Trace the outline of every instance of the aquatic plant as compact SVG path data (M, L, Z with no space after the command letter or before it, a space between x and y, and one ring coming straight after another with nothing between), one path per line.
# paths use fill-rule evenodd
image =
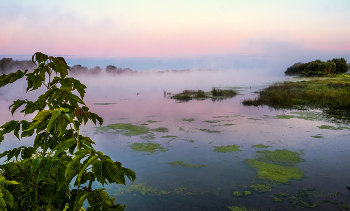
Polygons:
M185 161L181 161L177 160L179 161L176 161L172 162L167 164L169 164L173 167L180 166L194 168L198 168L205 167L205 165L200 165L202 164L194 165L189 163L183 162Z
M188 118L190 119L183 118L182 121L186 121L191 122L196 120L193 118Z
M246 106L259 106L266 105L277 109L284 108L291 109L296 108L297 110L301 106L312 108L318 108L327 109L327 111L340 112L344 111L348 113L350 112L350 98L348 97L350 93L350 78L340 78L336 79L332 79L316 80L293 82L278 83L270 86L260 91L259 92L259 98L243 100L242 104Z
M111 124L104 127L101 127L95 129L97 130L95 131L100 132L100 131L105 132L109 130L115 130L115 133L121 133L126 136L136 136L143 135L149 133L150 133L150 129L142 126L139 126L128 123L114 123L116 124Z
M246 161L248 165L254 168L257 168L257 175L259 179L266 179L282 183L289 183L290 179L296 179L301 180L304 175L304 171L301 171L300 169L292 167L285 167L283 166L270 163L256 160L252 159L247 159L247 161Z
M198 129L204 132L211 133L221 133L221 131L215 131L207 129Z
M246 197L252 193L249 191L239 191L235 190L234 192L233 190L233 195L237 197Z
M213 123L217 123L223 121L221 120L205 120L201 122Z
M168 149L161 146L161 144L151 142L148 142L144 143L134 143L130 144L131 149L134 151L147 152L146 154L149 155L154 153L158 153L160 150L160 152L164 152L168 151Z
M225 153L230 152L228 153L233 152L242 151L240 150L238 145L228 145L226 146L213 146L214 148L214 150L212 151L217 152L221 152Z
M254 184L249 187L256 191L261 193L263 192L267 192L272 191L271 187L272 187L271 185L263 184Z
M285 149L279 150L278 148L277 150L271 151L266 150L260 151L256 151L256 158L257 160L267 162L284 166L294 166L299 163L305 161L305 160L300 157L301 155L301 153L296 152Z
M136 175L132 170L122 167L121 163L113 160L108 156L93 148L94 142L88 137L80 135L80 128L89 121L102 125L104 119L90 111L83 101L86 86L78 80L67 76L69 67L63 57L48 56L38 52L33 55L32 60L38 66L33 72L21 71L0 76L0 87L4 86L26 76L27 86L26 92L36 90L41 87L46 88L46 92L38 97L37 101L22 100L18 99L9 107L12 115L20 107L25 106L21 113L35 115L32 121L21 120L21 121L12 120L0 126L0 142L4 141L4 135L13 131L14 135L19 138L35 136L33 145L29 147L24 146L1 152L0 158L7 156L7 160L0 165L0 210L67 210L77 211L82 209L83 203L87 201L88 210L124 210L125 206L115 203L115 199L110 197L104 189L93 189L92 184L97 181L101 185L112 183L126 185L125 177L134 182Z
M151 129L150 128L151 131L156 132L163 132L164 133L165 132L169 132L169 129L164 127L157 127L159 128Z
M273 147L269 145L258 144L256 145L252 145L253 148L264 148Z
M212 94L212 96L217 97L217 96L228 97L232 97L237 95L239 93L235 90L231 89L220 89L212 88L211 92Z

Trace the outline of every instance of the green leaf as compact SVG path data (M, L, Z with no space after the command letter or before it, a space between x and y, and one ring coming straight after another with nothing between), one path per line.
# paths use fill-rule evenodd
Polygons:
M82 195L80 197L76 203L73 209L74 210L81 210L81 206L82 207L84 202L90 193L88 192L86 193L85 193Z
M65 177L67 177L69 173L70 170L84 157L90 153L90 150L86 149L82 149L84 150L77 151L75 154L75 156L72 160L67 166L65 173Z
M56 157L58 155L65 150L66 150L70 147L76 143L76 142L75 138L71 138L69 139L68 139L62 142L56 146L53 150L56 151L54 156Z
M11 111L12 116L16 110L25 103L26 103L26 100L19 100L19 99L13 102L13 103L9 108L10 110L12 106L13 107Z
M25 72L23 72L19 70L14 73L9 73L8 75L2 74L0 77L0 87L2 87L10 83L12 83L21 78L26 74L28 70L25 70Z
M40 86L41 88L42 83L45 79L40 76L41 75L36 75L33 73L28 73L27 76L28 86L26 92L38 89Z
M57 117L61 115L62 110L58 109L54 109L56 110L52 111L52 116L49 123L47 127L47 131L50 131L54 125L55 123L55 119L56 121Z
M0 127L0 128L4 129L2 130L2 134L5 134L10 132L14 130L15 130L15 129L19 123L17 122L19 121L12 120L6 123L1 126Z
M94 155L90 156L87 160L87 161L81 169L78 175L78 183L80 186L80 182L79 182L81 178L81 177L86 170L88 166L92 164L95 160L99 158L98 156Z
M129 179L130 181L131 179L132 183L135 181L136 177L136 173L132 170L128 168L123 168L125 176L127 176Z
M10 192L1 185L0 186L0 192L3 194L2 197L8 206L9 205L11 207L13 207L14 203L14 199Z
M32 171L33 172L39 167L42 160L42 158L36 158L32 160L31 172Z
M41 161L43 162L44 160L44 164L39 166L39 170L38 179L39 181L43 180L49 175L51 167L52 167L53 162L55 158L53 157L48 158L50 159L45 159Z

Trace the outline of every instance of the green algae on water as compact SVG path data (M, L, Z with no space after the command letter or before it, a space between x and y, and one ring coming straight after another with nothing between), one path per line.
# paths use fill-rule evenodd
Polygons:
M159 121L149 120L145 122L152 123L158 122Z
M195 194L195 191L190 192L186 190L188 189L187 188L179 187L177 188L173 191L177 194L186 195L191 195Z
M252 193L249 191L239 191L235 190L234 192L233 190L233 195L237 197L246 197Z
M193 140L188 140L189 143L195 143L195 141Z
M319 135L312 136L310 137L317 138L323 138L325 137L321 136L321 134L317 134Z
M345 127L339 126L338 127L327 125L323 125L319 126L316 126L320 129L324 129L335 130L339 130L350 129L349 127Z
M280 194L275 194L270 196L271 200L276 203L279 202L283 202L286 198L287 200L288 195L289 196L291 195L288 193L278 193Z
M164 152L168 151L168 149L163 147L159 144L157 143L148 142L144 143L134 143L130 145L133 151L147 152L148 156L149 155L153 153Z
M271 186L272 188L272 186L265 184L256 184L252 185L249 187L256 191L260 193L272 191Z
M173 167L182 166L184 167L197 168L205 167L205 165L195 165L188 163L187 163L183 161L177 160L179 161L170 162L172 163L166 163L169 164Z
M301 162L306 161L300 157L301 153L296 152L285 149L279 150L278 148L277 150L271 151L266 150L260 151L256 151L257 155L257 160L267 162L284 166L293 166Z
M296 116L292 115L276 115L276 118L279 119L287 119L296 118Z
M165 135L167 136L163 136L160 138L179 138L177 136L169 135Z
M228 145L226 146L212 146L216 149L212 150L215 152L221 152L225 153L229 152L233 152L242 151L240 150L238 145Z
M222 125L212 125L215 126L228 126L237 125L235 124L226 124Z
M229 118L229 116L214 116L216 117L212 117L215 118Z
M121 133L126 136L137 136L146 134L150 132L151 131L147 128L142 126L133 125L129 123L118 123L114 124L111 124L104 127L97 127L96 130L99 131L105 132L109 130L115 130L115 133Z
M169 129L164 127L157 127L159 128L151 129L150 128L151 131L156 132L169 132Z
M289 183L290 179L296 179L301 180L304 175L304 171L301 171L300 169L293 167L285 167L283 166L270 163L256 160L252 159L247 159L247 164L253 168L257 168L257 175L259 179L266 179L277 182L284 183Z
M261 119L249 118L247 119L252 120L256 120L254 121L258 120L262 120Z
M211 133L221 133L221 131L215 131L207 129L198 129L204 132Z
M157 187L154 187L146 186L146 183L141 183L137 184L134 184L129 186L126 190L129 193L139 193L143 195L154 196L165 195L170 193L170 191L168 191L162 190L158 191Z
M182 121L186 121L191 122L196 120L193 118L188 118L190 119L183 118Z
M252 145L253 148L264 148L273 147L269 145L258 144L256 145Z
M115 104L117 103L94 103L94 105L108 105Z
M217 123L222 121L220 120L205 120L201 122L213 123Z
M250 211L248 209L243 206L227 206L227 208L231 211Z

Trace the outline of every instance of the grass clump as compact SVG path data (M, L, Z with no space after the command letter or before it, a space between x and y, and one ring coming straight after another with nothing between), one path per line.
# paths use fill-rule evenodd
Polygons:
M299 108L305 106L311 108L320 108L334 110L344 110L348 113L350 113L350 78L336 78L332 79L321 79L323 80L316 79L308 81L290 82L279 83L270 86L260 91L259 92L259 97L254 99L248 99L243 101L242 104L246 106L259 106L266 105L275 108L290 108L288 109Z
M238 145L228 145L226 146L212 146L216 149L212 150L215 152L222 152L224 153L231 152L229 153L233 152L242 151L240 150Z
M200 90L194 91L196 90L184 90L182 93L176 94L175 95L171 97L171 99L175 99L181 101L189 101L193 99L197 99L197 100L205 98L204 99L208 96L206 96L204 91Z
M212 96L218 97L216 96L227 97L233 97L237 95L239 93L235 90L229 89L220 89L212 88L211 92L212 94Z

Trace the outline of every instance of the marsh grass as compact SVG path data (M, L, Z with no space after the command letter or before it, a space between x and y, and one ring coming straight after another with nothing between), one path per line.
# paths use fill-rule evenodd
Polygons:
M274 108L284 108L293 109L303 107L303 106L311 108L320 108L327 109L331 111L340 110L346 111L346 113L350 113L350 78L336 78L328 79L323 78L319 79L315 79L307 81L291 82L278 83L270 86L264 89L259 92L259 97L254 99L248 99L243 101L242 104L246 106L258 106L267 105Z
M171 99L175 99L180 101L184 101L186 102L192 100L204 100L208 98L210 98L214 101L228 99L226 98L231 98L237 95L238 93L238 91L231 89L218 89L214 88L210 91L212 92L205 92L201 90L185 90L181 93L171 96Z

